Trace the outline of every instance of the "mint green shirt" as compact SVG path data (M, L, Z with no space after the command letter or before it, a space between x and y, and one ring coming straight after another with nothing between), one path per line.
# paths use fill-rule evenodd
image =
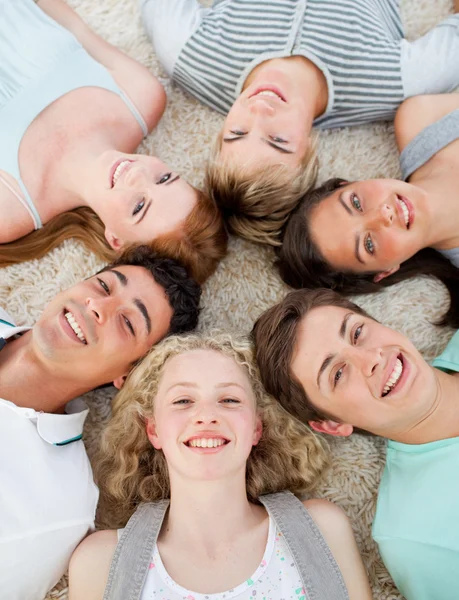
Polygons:
M378 544L382 558L397 587L408 600L459 600L459 437L424 444L414 445L388 441L386 463L379 490L376 513L372 529L373 537ZM445 350L432 364L441 370L459 372L459 330L453 337Z

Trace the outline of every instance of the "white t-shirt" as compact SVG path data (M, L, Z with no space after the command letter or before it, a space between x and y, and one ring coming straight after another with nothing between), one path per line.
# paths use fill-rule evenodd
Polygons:
M233 599L242 600L305 600L305 593L301 579L292 556L282 535L277 529L274 522L270 517L268 539L263 557L255 572L245 581L231 589L220 593L207 594L194 592L186 589L174 581L167 572L162 561L156 545L144 587L142 591L141 600L229 600Z
M65 572L73 550L94 525L94 518L98 497L98 489L94 483L91 467L81 437L84 422L88 412L81 400L72 401L66 408L67 414L50 414L20 407L0 397L0 598L7 600L42 600ZM0 342L25 331L28 327L15 327L12 320L4 310L0 308Z

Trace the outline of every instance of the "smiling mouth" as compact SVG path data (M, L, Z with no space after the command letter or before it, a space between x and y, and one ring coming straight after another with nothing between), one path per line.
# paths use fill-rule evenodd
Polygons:
M129 167L132 162L131 160L122 160L117 166L113 173L111 183L113 188L117 182L123 172Z
M397 195L397 200L402 210L403 214L403 216L406 228L409 229L410 225L410 212L408 207L405 201L401 196Z
M84 335L73 314L69 310L64 309L64 316L67 321L75 334L79 341L86 345L87 345L87 341Z
M253 94L249 97L252 98L262 96L270 97L279 99L283 102L286 102L286 100L283 96L278 90L274 90L273 88L265 88L257 90L254 94Z
M229 440L219 437L217 438L193 438L184 443L186 446L194 448L216 448L228 444Z
M392 372L387 380L382 393L382 397L389 395L394 389L396 387L402 376L404 368L403 359L401 353L397 358L394 365Z

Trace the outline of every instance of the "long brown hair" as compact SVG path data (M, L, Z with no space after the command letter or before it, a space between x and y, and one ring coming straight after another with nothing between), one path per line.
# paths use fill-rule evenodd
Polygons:
M398 271L378 282L373 281L375 273L353 273L349 271L336 271L325 259L313 239L310 222L314 208L342 185L346 180L334 178L326 181L319 187L306 194L290 217L283 230L281 247L278 251L277 267L284 282L293 287L314 289L323 287L335 290L347 296L353 295L373 293L412 277L423 275L436 276L447 288L450 295L450 307L437 324L459 328L459 271L448 259L432 248L424 248L402 263Z
M220 260L225 256L227 249L227 236L221 214L215 203L200 190L196 190L197 196L196 204L177 232L165 234L151 241L148 245L159 254L179 260L187 267L191 276L201 284L215 271ZM56 216L41 228L15 241L0 245L0 268L36 258L41 258L68 238L73 238L81 242L91 251L107 262L115 260L117 254L109 245L105 237L105 226L96 213L88 207L80 207Z

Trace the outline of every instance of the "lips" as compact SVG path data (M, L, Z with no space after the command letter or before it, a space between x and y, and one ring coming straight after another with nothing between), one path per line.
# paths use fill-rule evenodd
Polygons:
M61 314L61 320L63 328L69 337L82 344L87 345L87 339L81 326L72 312L65 307Z
M222 448L230 443L230 440L229 440L220 434L214 433L200 433L191 437L184 442L185 446L193 450L200 451L206 451L214 452L218 451Z
M116 161L112 166L110 173L109 179L110 187L113 188L120 177L130 165L134 161L127 159L121 158Z
M398 353L391 358L385 371L383 378L383 384L380 397L385 398L393 394L404 386L410 371L410 366L408 360L402 353Z
M409 229L414 221L414 209L412 203L405 197L397 195L397 205L399 216L407 229Z
M273 86L264 86L256 89L254 93L249 96L249 98L253 98L257 96L262 96L267 97L276 98L282 101L282 102L286 102L286 98L278 88Z

